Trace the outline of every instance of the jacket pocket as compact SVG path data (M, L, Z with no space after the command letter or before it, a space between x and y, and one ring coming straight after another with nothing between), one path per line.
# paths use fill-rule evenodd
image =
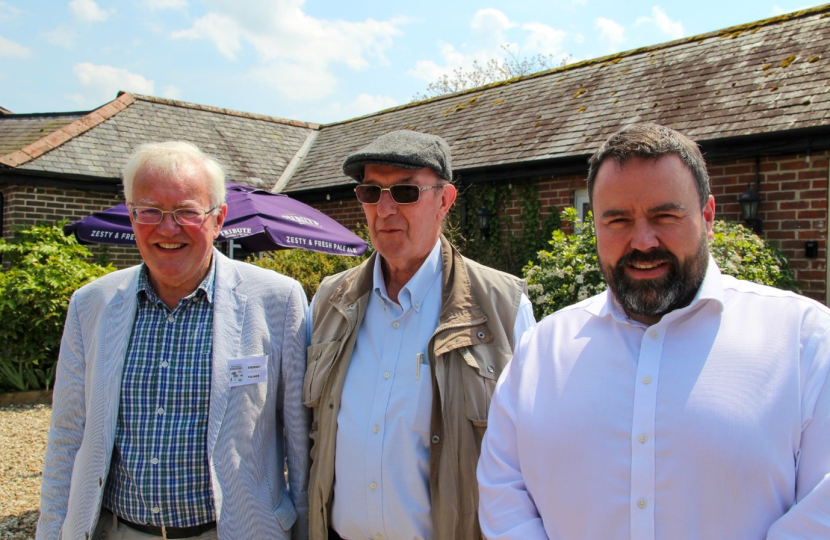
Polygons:
M279 522L284 531L289 531L297 519L298 515L294 505L287 493L284 493L281 502L273 511L273 513Z
M305 406L311 408L316 407L319 403L324 384L334 362L341 343L340 341L335 341L309 346L307 352L307 368L304 379L303 394L303 402Z
M493 352L489 347L464 348L459 351L465 363L462 379L464 394L466 415L473 427L477 448L480 448L482 438L487 426L487 417L496 382L505 362L502 358L491 358Z

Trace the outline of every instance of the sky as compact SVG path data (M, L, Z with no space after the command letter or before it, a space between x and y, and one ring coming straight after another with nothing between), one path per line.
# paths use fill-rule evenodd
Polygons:
M812 7L803 0L702 0L670 3L663 0L519 0L417 0L406 2L383 0L0 0L0 106L16 113L92 110L115 98L119 90L295 120L320 123L337 122L407 103L441 75L509 54L521 59L541 54L575 62L696 35Z

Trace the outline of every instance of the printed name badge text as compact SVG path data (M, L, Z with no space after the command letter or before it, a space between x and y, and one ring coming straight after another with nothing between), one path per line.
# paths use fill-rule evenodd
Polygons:
M267 356L256 356L230 360L228 363L229 375L229 386L233 387L267 382Z

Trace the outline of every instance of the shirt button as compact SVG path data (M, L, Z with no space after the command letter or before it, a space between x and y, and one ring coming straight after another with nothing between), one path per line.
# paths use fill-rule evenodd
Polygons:
M417 301L414 305L415 308L419 308L420 307L420 303L417 303Z
M388 372L384 372L383 377L386 379L390 378L391 374Z
M371 482L373 483L370 483L369 487L373 490L377 488L377 484L375 482Z
M647 435L645 434L640 434L638 437L638 441L641 443L646 443L648 439Z
M399 322L395 322L394 321L393 326L395 329L399 328L400 324Z
M151 509L152 513L157 514L160 512L160 508L157 506L155 506Z
M373 425L372 431L376 433L380 432L379 431L379 426L375 425L374 427Z
M649 376L644 376L642 379L643 384L647 385L651 383L652 382L652 378Z
M167 361L164 361L160 364L162 368L167 368L169 364L168 363Z
M431 440L433 444L436 444L440 441L440 437L437 435L433 435L431 439Z
M174 321L174 317L175 316L171 315L167 317L167 322L172 323Z
M162 408L158 408L156 412L157 412L158 415L163 415L164 413L164 409Z
M650 333L650 337L654 339L657 339L659 334L658 333L657 331L653 330Z
M645 509L647 505L647 501L646 500L641 498L637 502L637 506L641 509Z
M159 463L159 459L155 457L151 459L151 464L156 465Z

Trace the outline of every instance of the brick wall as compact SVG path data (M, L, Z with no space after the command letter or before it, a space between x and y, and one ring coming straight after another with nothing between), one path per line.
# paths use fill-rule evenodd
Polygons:
M811 154L775 156L761 158L760 192L762 199L759 209L759 216L763 223L763 237L783 250L796 274L802 294L820 301L825 302L826 287L828 172L828 159L830 152L825 151ZM722 162L714 162L708 166L712 181L712 190L717 204L716 217L730 221L741 221L741 211L738 199L750 184L755 185L755 159L745 159ZM805 241L816 240L819 247L818 258L805 257Z
M783 250L796 274L802 294L825 303L826 286L828 171L829 151L810 154L761 157L760 193L763 198L759 212L763 225L763 238ZM708 164L712 192L716 200L716 218L731 221L741 221L741 211L738 199L750 183L755 186L755 158L748 159L716 160ZM561 177L532 178L542 198L542 213L559 212L565 207L574 205L574 191L586 187L584 174ZM353 199L314 205L320 210L352 229L364 220L360 205ZM514 197L504 209L511 220L510 228L513 232L522 226L521 205ZM817 241L819 247L818 258L805 257L805 243L808 239ZM472 186L465 189L476 189Z
M826 285L828 160L830 152L824 151L811 154L775 156L761 158L760 192L763 200L759 212L763 222L764 238L781 248L789 259L803 294L824 302ZM61 219L74 220L121 202L121 193L90 192L69 189L5 186L0 188L5 200L3 219L3 237L10 238L14 225L29 225L45 221L51 223ZM755 179L755 158L714 161L708 164L713 194L716 200L716 218L740 222L739 197ZM586 187L583 174L563 177L532 178L542 198L542 214L574 205L574 191ZM314 206L350 229L356 230L365 220L361 207L353 198L318 204ZM114 264L121 268L138 263L140 259L135 248L110 246L105 248ZM522 221L520 203L512 199L504 211L512 218L511 230L519 229ZM819 251L817 258L806 258L804 243L809 240L818 241ZM99 246L90 246L97 253L103 249Z
M97 192L58 188L11 185L0 188L4 198L3 225L3 238L12 238L15 226L29 226L41 223L53 224L64 219L72 221L85 217L93 212L103 210L123 201L122 193ZM89 245L90 250L97 254L104 253L116 267L123 268L137 264L141 261L137 248L121 246L107 246Z
M361 205L353 196L339 201L312 204L314 207L353 231L357 230L359 225L365 225L366 221Z

